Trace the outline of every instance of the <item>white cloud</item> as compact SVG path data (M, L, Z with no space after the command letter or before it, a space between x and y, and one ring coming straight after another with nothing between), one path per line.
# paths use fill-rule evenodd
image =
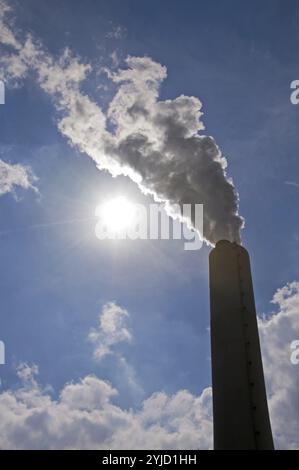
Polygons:
M122 342L130 342L132 339L132 334L126 325L126 320L129 316L129 312L113 302L110 302L105 304L99 316L99 324L97 329L93 328L90 332L88 338L95 346L94 356L97 360L101 360L105 355L113 353L114 346Z
M103 307L98 319L98 324L97 328L92 328L88 335L88 339L94 346L93 358L99 362L108 356L112 356L115 362L115 366L125 381L129 390L136 397L144 397L144 391L139 381L134 368L120 352L118 346L122 343L131 343L133 339L133 335L127 325L127 321L130 315L128 311L118 305L114 302L108 302Z
M299 183L294 181L285 181L285 184L291 186L298 188L299 188Z
M86 376L79 382L65 384L57 399L53 399L49 391L40 387L36 379L38 368L22 364L18 369L18 375L22 382L20 388L0 393L0 447L6 449L70 449L149 449L204 449L212 447L212 411L211 388L205 388L199 396L195 396L186 390L181 390L170 396L163 391L155 393L145 400L138 409L125 409L115 404L118 392L111 384L91 375ZM270 318L259 319L259 324L265 372L267 383L271 418L276 447L281 448L299 448L299 401L298 397L299 381L299 369L290 362L290 344L294 339L298 339L299 325L299 282L294 282L281 289L274 295L273 302L278 304L278 311ZM119 322L119 318L126 317L115 304L107 304L105 313L100 319L99 333L106 332L109 338L123 338L127 336ZM107 313L112 309L112 317Z
M259 329L260 333L264 367L268 393L270 414L276 448L294 448L299 449L299 366L291 363L290 357L292 351L290 347L292 340L299 340L299 282L292 282L276 292L273 298L273 303L277 304L278 310L271 318L259 320Z
M112 64L112 66L117 67L118 67L120 63L120 58L119 60L118 54L116 50L114 50L110 55L111 60Z
M119 25L117 25L113 27L112 30L107 33L106 36L107 39L122 39L126 34L126 30L123 26Z
M38 190L33 186L33 182L36 181L36 178L29 167L18 164L11 164L7 163L0 159L0 196L6 193L10 192L14 192L15 187L20 187L24 189L32 189L36 191Z
M3 43L7 45L12 46L16 48L19 47L19 44L10 28L5 24L4 19L10 12L11 10L10 6L4 0L0 0L0 43Z
M128 449L155 448L159 449L206 448L211 444L211 389L205 389L200 397L193 396L190 392L183 390L171 396L161 392L153 395L143 402L142 407L136 411L123 409L112 402L118 392L109 384L93 376L87 376L79 382L66 384L56 401L38 386L35 380L26 380L23 386L13 391L7 391L0 394L0 448L5 449ZM22 365L26 370L25 376L36 374L36 370L30 371L30 367ZM21 379L27 378L21 373Z
M34 365L30 367L29 365L25 363L21 363L17 368L17 375L24 385L28 384L35 387L37 384L35 377L39 373L39 369L37 365L35 363Z

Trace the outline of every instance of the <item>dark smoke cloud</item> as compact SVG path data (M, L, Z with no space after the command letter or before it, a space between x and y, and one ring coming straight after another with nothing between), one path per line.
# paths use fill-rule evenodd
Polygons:
M105 151L119 161L121 165L126 165L139 176L139 183L146 191L151 193L161 200L180 205L202 203L204 207L203 237L212 244L223 238L240 242L240 230L244 221L238 214L238 196L231 181L227 177L225 171L227 163L212 137L199 134L204 128L201 118L201 102L196 97L180 96L174 100L158 101L159 84L166 78L166 68L146 57L130 57L126 60L127 68L110 75L111 79L120 85L119 90L109 106L108 115L116 127L114 135L109 136Z

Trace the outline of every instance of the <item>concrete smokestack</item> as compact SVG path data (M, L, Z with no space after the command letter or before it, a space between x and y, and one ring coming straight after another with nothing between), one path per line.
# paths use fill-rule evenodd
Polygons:
M249 256L246 250L238 244L223 240L216 244L209 257L210 273L211 336L213 401L214 433L214 449L247 450L274 449L267 402L256 315Z

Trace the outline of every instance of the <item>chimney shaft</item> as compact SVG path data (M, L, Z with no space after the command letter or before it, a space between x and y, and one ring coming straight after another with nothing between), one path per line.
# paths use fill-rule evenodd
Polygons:
M222 239L211 252L209 257L210 271L211 338L214 433L214 449L229 449L233 450L242 449L274 449L267 402L256 315L249 257L247 251L237 244Z

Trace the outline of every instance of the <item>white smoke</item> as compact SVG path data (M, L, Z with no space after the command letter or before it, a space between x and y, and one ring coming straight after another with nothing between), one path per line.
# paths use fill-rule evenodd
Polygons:
M45 52L40 44L28 35L22 43L3 19L8 12L5 3L1 0L2 20L5 33L0 36L1 41L15 51L6 54L1 60L2 75L14 81L22 78L32 69L42 89L52 96L56 107L63 115L58 122L58 128L68 139L70 143L92 158L100 169L108 170L112 175L127 175L138 184L142 191L152 195L155 199L166 203L166 207L176 204L204 204L203 239L212 244L223 238L240 243L240 230L243 225L243 220L238 214L238 195L231 180L226 175L226 161L212 137L202 134L204 126L201 120L201 103L198 98L181 95L174 100L159 101L159 87L167 75L165 67L148 57L128 57L124 68L114 73L107 71L109 77L119 87L105 115L100 107L87 96L80 91L80 84L91 70L91 66L83 64L66 49L60 60L55 60Z

